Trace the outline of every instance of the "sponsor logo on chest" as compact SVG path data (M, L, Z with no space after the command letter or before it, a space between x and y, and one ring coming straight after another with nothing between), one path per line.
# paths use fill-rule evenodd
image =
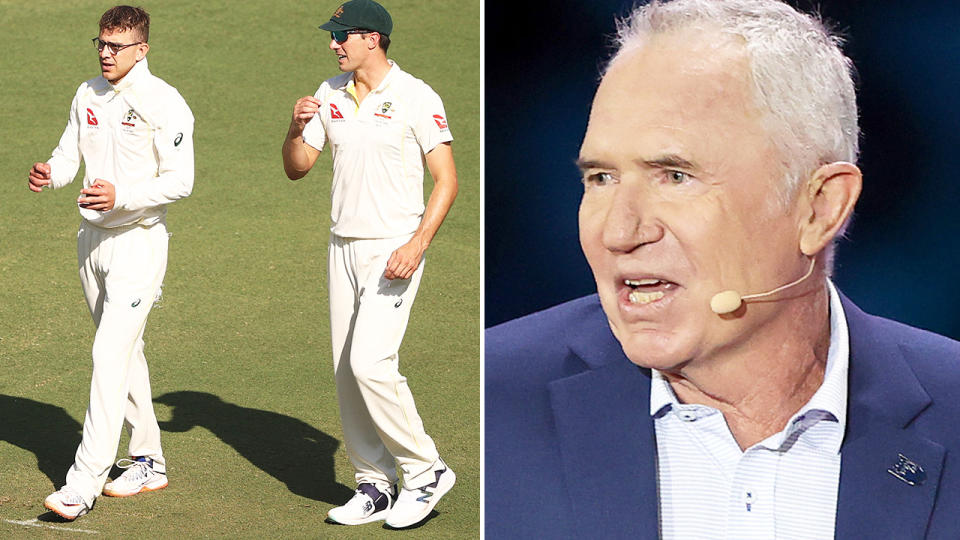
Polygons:
M86 127L90 130L99 131L100 128L99 121L93 108L86 108Z

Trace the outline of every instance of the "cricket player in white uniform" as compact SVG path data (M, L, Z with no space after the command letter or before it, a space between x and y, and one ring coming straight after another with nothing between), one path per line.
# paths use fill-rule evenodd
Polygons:
M177 90L151 74L147 66L149 15L142 9L119 5L102 14L99 36L93 40L98 50L102 75L81 84L72 102L68 123L57 147L47 163L35 163L28 174L28 186L33 192L63 187L73 181L82 158L86 172L78 204L82 218L78 236L78 266L83 291L97 329L92 350L93 367L90 400L75 461L66 476L66 485L46 498L45 506L69 521L89 512L99 494L123 497L167 487L166 468L160 442L160 431L154 413L143 339L147 316L159 295L167 261L166 204L190 195L194 183L193 114ZM117 452L121 431L125 423L130 432L129 456L116 464L127 471L114 481L105 484Z
M285 172L294 181L309 172L326 143L333 151L332 222L327 265L334 367L346 451L356 471L357 492L345 505L329 510L328 519L336 523L354 525L386 519L387 526L402 528L420 523L455 482L455 474L440 458L432 439L427 435L405 378L399 373L398 352L423 270L424 253L455 200L457 177L450 143L452 139L440 98L426 83L408 74L386 56L393 21L384 7L371 0L352 0L340 6L321 29L331 31L330 49L336 54L342 74L324 82L314 96L298 99L282 152ZM423 204L423 161L436 183L425 208ZM403 475L402 488L397 496L398 467Z

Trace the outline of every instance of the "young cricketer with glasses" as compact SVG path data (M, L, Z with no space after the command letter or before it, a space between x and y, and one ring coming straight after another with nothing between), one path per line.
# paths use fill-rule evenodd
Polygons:
M341 5L320 29L332 32L329 47L336 56L341 74L324 82L314 96L306 96L297 101L282 152L286 174L295 181L308 173L327 141L333 151L332 222L328 256L328 282L334 370L346 451L354 467L358 487L352 499L328 512L329 521L352 526L386 519L386 525L400 529L422 522L455 481L454 472L441 460L433 441L426 433L405 378L400 374L398 352L423 271L423 255L452 205L457 192L457 179L446 118L441 99L428 85L405 72L385 56L393 23L385 8L372 0L351 0ZM436 183L425 208L423 202L423 162ZM398 469L404 480L398 493Z
M82 288L96 327L92 352L93 369L89 404L75 461L67 473L65 486L46 498L44 506L69 521L89 512L99 494L123 497L167 487L166 466L161 448L159 427L154 413L143 336L148 315L160 292L167 261L166 205L191 194L194 178L193 115L178 91L148 70L149 15L144 9L118 5L105 12L99 22L100 33L93 41L99 56L101 75L80 85L71 106L66 128L49 161L35 163L28 174L28 187L39 194L44 187L61 188L73 181L82 159L86 170L77 203L82 219L78 236L78 266ZM129 458L116 463L126 470L117 480L105 483L117 452L122 426L130 429Z

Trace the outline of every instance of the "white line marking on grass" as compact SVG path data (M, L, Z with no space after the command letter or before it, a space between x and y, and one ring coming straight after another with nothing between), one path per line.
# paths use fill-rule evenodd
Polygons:
M6 522L17 525L45 528L55 530L66 531L90 534L98 534L100 533L97 531L73 528L56 526L40 523L38 519L33 519L25 521L21 521L5 519Z

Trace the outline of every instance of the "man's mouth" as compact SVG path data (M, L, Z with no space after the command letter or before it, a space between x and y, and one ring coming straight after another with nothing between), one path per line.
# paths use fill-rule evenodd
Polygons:
M630 289L628 296L629 303L636 305L642 305L651 303L661 299L671 290L676 287L675 283L660 279L654 278L643 278L639 279L624 279L622 283Z

